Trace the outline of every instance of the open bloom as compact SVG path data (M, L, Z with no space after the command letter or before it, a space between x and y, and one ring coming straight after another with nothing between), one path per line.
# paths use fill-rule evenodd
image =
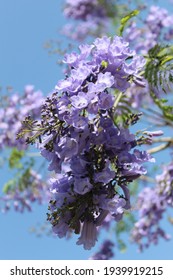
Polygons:
M95 244L97 240L97 232L96 225L92 222L88 221L84 221L81 233L81 235L78 240L77 243L79 245L83 245L84 249L89 250L94 246L95 246Z

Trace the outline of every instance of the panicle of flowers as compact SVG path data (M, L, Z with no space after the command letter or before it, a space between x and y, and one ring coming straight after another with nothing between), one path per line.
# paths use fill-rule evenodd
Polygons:
M97 253L93 254L89 259L92 260L109 260L114 257L114 251L113 253L114 243L109 240L105 240L100 248Z
M154 36L155 33L156 38L157 40L160 36L160 39L163 39L168 40L173 39L173 37L169 36L173 33L173 26L172 28L173 23L173 19L172 15L169 15L167 10L158 6L151 6L150 9L148 17L146 19L146 24ZM162 33L163 31L163 35Z
M5 147L14 147L20 149L26 149L27 147L25 143L24 139L16 140L16 136L21 128L21 123L24 118L29 115L35 119L37 119L41 112L41 107L43 100L43 95L41 91L35 91L33 85L27 85L24 90L23 96L18 94L19 93L14 93L7 97L2 98L3 102L0 111L0 151Z
M151 6L148 14L146 18L143 22L141 28L137 23L132 21L129 26L125 31L124 37L136 51L136 52L144 55L148 55L148 51L159 43L163 43L167 44L169 42L173 39L173 16L169 14L167 10L158 6ZM158 86L152 86L148 84L147 80L143 80L137 79L134 80L135 84L132 85L127 92L127 95L131 103L133 108L139 110L144 104L147 105L153 103L153 101L149 94L151 90L156 96L160 96L165 91L170 92L170 83L165 82L165 81L173 70L171 70L163 73L163 82ZM162 76L159 76L161 74L158 74L158 79L160 81ZM141 87L141 83L145 83L145 87Z
M23 213L25 210L32 211L32 203L36 202L40 204L44 203L49 201L50 197L50 194L48 186L49 186L49 182L43 181L40 174L39 174L32 169L27 169L18 181L17 180L15 185L14 183L12 188L9 187L8 189L3 196L0 197L1 207L0 205L0 210L4 213L8 211L13 207L15 211Z
M64 16L75 21L75 33L74 30L74 23L65 25L62 31L65 35L74 40L82 41L88 36L92 36L97 37L106 34L108 29L110 29L110 25L111 19L116 17L117 12L117 8L113 0L102 0L104 1L96 0L91 1L87 0L76 0L78 1L71 0L67 0L64 9Z
M173 208L173 162L168 165L163 167L163 171L161 175L156 175L156 186L153 188L146 187L140 194L138 200L139 215L139 219L136 223L132 232L132 240L138 244L140 251L150 246L150 244L157 244L160 236L161 237L169 241L170 237L159 225L168 206Z
M167 10L158 6L151 6L148 15L144 21L141 27L137 27L137 22L136 24L133 20L130 25L126 30L125 35L126 40L127 40L132 44L136 51L141 53L143 54L147 54L149 50L155 46L157 44L164 41L166 42L170 41L173 37L170 36L173 32L173 19L172 15L169 15Z
M84 20L88 18L86 17L91 14L94 16L104 17L106 12L100 4L98 0L88 1L90 0L66 0L66 4L64 9L64 13L67 17L75 19L80 19ZM106 2L108 2L107 0Z
M156 177L157 187L157 191L158 195L160 195L166 202L168 206L173 207L173 162L172 162L168 165L163 166L163 172L161 175L157 175Z
M79 46L80 54L74 53L65 56L64 62L69 65L69 74L65 79L58 82L55 93L47 99L42 108L42 119L37 125L39 132L34 135L41 141L37 145L41 151L41 155L49 161L49 171L54 171L56 175L52 180L50 189L52 196L49 207L48 219L51 223L54 231L60 238L65 237L72 231L80 235L77 244L88 250L95 246L98 230L109 213L115 221L121 220L125 209L130 209L130 195L128 184L147 172L142 163L155 161L146 151L140 151L136 149L138 142L134 134L131 134L128 128L124 128L123 124L116 122L116 106L118 94L126 91L133 79L143 67L145 63L144 59L130 49L127 42L116 35L113 39L106 37L96 39L93 44Z

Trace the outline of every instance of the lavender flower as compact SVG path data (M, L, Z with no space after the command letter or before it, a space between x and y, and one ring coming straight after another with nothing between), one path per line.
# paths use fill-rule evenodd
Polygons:
M24 90L24 94L20 95L17 93L12 94L9 98L4 98L3 106L0 110L0 151L5 147L15 147L19 149L26 149L27 147L23 138L17 141L16 138L17 134L20 130L22 126L21 123L26 116L29 115L34 118L37 119L41 112L41 107L43 100L43 95L41 91L34 91L34 86L30 85L27 85Z
M77 243L77 245L81 245L82 244L84 248L84 249L89 250L93 247L94 247L97 240L97 232L96 225L92 222L88 221L84 221L84 223L82 229L81 235L78 240Z
M76 19L81 19L85 20L87 17L87 16L92 14L94 16L104 17L105 16L105 12L103 8L100 4L98 0L93 0L92 2L87 0L75 0L77 1L71 0L66 0L66 6L64 10L64 13L66 17L70 17Z
M135 224L134 228L132 231L132 240L138 244L140 251L141 251L150 246L151 243L157 244L160 236L166 240L170 240L170 236L160 227L159 223L160 223L167 208L168 207L173 207L173 189L172 185L173 179L173 165L171 162L168 166L164 166L162 175L156 175L156 186L153 188L146 188L140 193L138 198L139 216L139 220Z
M167 10L158 6L151 6L148 12L148 14L143 21L143 25L138 25L136 22L132 21L128 27L125 32L124 37L137 52L147 56L150 49L156 46L157 44L162 43L168 44L172 39L173 30L172 26L173 22L173 17L169 14ZM144 105L150 106L150 104L154 102L148 93L152 91L159 98L165 91L170 93L171 88L170 83L165 83L155 86L150 86L146 80L140 80L134 78L134 82L131 86L126 93L127 97L131 104L133 108L138 110ZM164 74L164 79L168 81L168 77L171 73L171 70ZM143 84L146 86L142 87L142 85Z
M136 76L145 64L145 60L130 49L128 43L116 35L113 39L106 37L96 39L91 45L83 45L79 47L80 53L73 53L65 56L64 62L69 66L69 73L64 80L59 81L52 96L47 98L42 108L42 121L34 124L34 130L39 129L39 141L37 145L43 157L49 161L49 170L55 172L55 178L51 183L51 199L49 207L48 219L53 226L53 230L60 238L68 236L71 231L80 235L77 244L89 250L94 246L97 240L98 227L102 225L107 215L111 215L114 221L120 220L123 216L124 210L130 209L130 195L128 184L146 172L143 163L147 161L153 161L152 157L135 149L138 144L135 135L130 133L129 129L123 127L123 123L116 124L116 106L114 106L119 91L124 93L131 83L131 77ZM38 132L32 136L32 140L38 137Z
M158 6L151 6L148 15L144 21L144 23L141 27L137 27L137 25L134 21L130 24L129 28L126 29L126 33L125 37L134 47L137 52L140 52L144 54L147 54L149 50L161 41L163 42L163 39L168 40L166 39L170 40L168 34L171 34L173 29L172 28L173 20L171 15L169 15L167 10Z
M74 24L68 24L63 28L62 33L74 40L82 41L88 36L98 37L106 34L108 29L110 29L111 23L111 19L114 19L117 15L117 7L115 3L111 0L104 0L100 2L99 0L95 0L91 1L87 0L79 0L75 1L71 0L66 0L64 11L64 15L69 19L75 20L75 33L74 30Z
M93 255L88 259L93 260L107 260L111 259L114 255L113 249L114 245L114 243L113 243L109 240L105 240L102 245L98 252Z
M157 187L157 191L158 195L162 196L165 201L166 201L167 205L173 207L173 163L171 163L168 165L163 167L163 172L161 175L157 175L156 177Z

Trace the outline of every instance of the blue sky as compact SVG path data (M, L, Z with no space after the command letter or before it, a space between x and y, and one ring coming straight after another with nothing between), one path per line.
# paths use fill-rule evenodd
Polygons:
M4 91L7 86L11 86L17 91L22 91L25 85L30 84L34 84L36 89L41 89L45 94L51 91L59 79L63 77L60 67L56 63L58 56L54 55L50 56L47 51L43 48L45 42L50 39L56 39L61 40L64 46L67 42L58 32L66 21L63 17L61 6L62 1L58 0L36 0L17 0L13 1L9 0L0 0L0 32L1 36L0 53L0 85ZM39 238L29 232L30 227L44 224L46 217L47 205L41 206L35 205L34 209L32 213L19 214L12 211L6 214L0 214L0 259L87 259L98 248L101 243L100 241L92 251L84 251L82 247L75 244L77 236L67 241L63 239L43 235ZM116 259L173 259L173 250L169 250L173 247L173 241L167 242L161 240L158 246L153 246L143 254L138 254L136 246L129 245L128 251L124 254L119 253L116 249ZM11 175L5 168L0 177L1 185ZM164 221L167 228L167 232L173 232L173 227ZM101 236L101 240L106 236L111 234L104 232ZM128 240L128 235L123 236ZM171 4L170 8L173 10ZM163 1L160 1L163 5ZM151 1L146 2L151 3Z

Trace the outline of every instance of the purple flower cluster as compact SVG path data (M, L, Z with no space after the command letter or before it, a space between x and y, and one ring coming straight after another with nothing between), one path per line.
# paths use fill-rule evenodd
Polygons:
M158 195L162 196L166 202L168 206L169 206L173 207L173 163L171 163L167 166L164 166L163 169L163 173L161 175L157 175L156 177L157 187L157 191Z
M74 1L70 0L72 1L68 1L64 12L68 18L72 18L76 20L82 20L79 24L75 24L75 29L72 24L65 25L63 33L74 40L78 40L82 41L87 36L92 36L99 37L105 34L107 34L108 30L111 30L110 26L112 25L111 19L116 18L116 7L113 1L101 1L96 0L91 2L92 1L84 0ZM150 49L160 42L167 42L173 39L173 30L172 26L173 22L173 17L169 14L167 10L158 6L151 6L147 18L143 22L142 27L139 27L141 24L137 26L136 22L132 22L126 30L124 37L131 45L135 49L137 53L141 53L146 55ZM150 89L147 82L136 78L136 85L133 84L129 89L127 93L128 100L132 105L133 109L139 109L144 103L148 105L152 102L153 103L152 99L149 94ZM162 88L160 85L159 89L156 87L152 89L156 95L156 96L160 96L160 93L164 93ZM164 88L166 85L169 91L169 85L165 84ZM115 11L114 13L110 13L110 11Z
M167 166L164 166L162 175L156 175L156 186L153 188L145 188L140 194L138 199L139 215L139 219L137 223L136 223L132 232L132 240L138 244L141 252L145 248L149 247L150 244L157 244L160 236L166 240L170 238L160 226L159 223L163 217L163 213L164 214L168 206L173 207L173 165L172 163Z
M0 198L1 205L0 210L4 213L11 209L12 205L13 206L15 211L23 213L25 210L32 211L32 206L30 205L34 202L38 202L40 205L41 203L49 201L50 197L49 189L48 186L48 182L43 181L43 180L40 175L33 170L32 169L28 169L25 173L19 180L20 181L16 181L16 186L14 183L12 189L11 188L2 196Z
M162 8L158 6L151 6L147 17L144 21L142 27L137 27L137 24L133 21L130 26L126 30L125 38L131 43L137 52L141 52L143 54L147 54L150 49L160 42L166 41L170 41L173 37L173 29L172 27L173 23L173 19L172 15L169 15L167 10Z
M88 1L90 0L66 0L66 5L64 9L64 15L69 18L86 20L88 16L92 15L94 17L105 17L105 14L106 12L100 4L98 0ZM106 2L108 2L107 0Z
M117 89L124 92L130 85L131 78L136 77L145 64L145 59L141 56L136 55L136 52L129 48L129 43L125 41L120 37L116 36L112 39L106 36L96 39L92 45L81 45L79 48L81 54L73 53L66 55L64 61L71 69L71 75L57 84L56 89L60 91L70 91L71 95L75 95L76 91L82 95L79 91L89 92L85 98L89 99L85 102L91 103L90 113L96 113L97 108L94 109L93 103L98 103L98 98L96 98L95 92L103 92L101 100L105 100L98 106L102 109L107 109L111 107L112 103L110 95L105 95L105 90L110 88ZM81 106L76 109L84 109L88 104L79 105ZM77 101L75 101L75 97L73 97L73 107L77 106ZM93 102L89 102L91 98Z
M130 197L128 184L147 172L142 163L149 161L153 163L154 159L145 152L140 151L135 148L138 144L135 135L131 134L128 128L123 128L123 123L117 123L116 107L118 92L125 92L133 79L144 66L145 61L129 48L127 43L121 38L116 36L112 39L107 37L96 39L92 45L83 45L79 47L80 53L73 53L66 56L64 61L70 67L69 74L65 79L58 82L56 89L59 93L55 92L52 97L48 97L42 108L42 119L40 123L39 146L41 153L50 163L48 169L55 172L56 176L51 183L52 200L50 201L48 219L52 224L54 232L61 238L66 236L72 231L80 235L77 244L88 250L94 246L97 240L98 227L102 225L105 218L110 213L116 222L122 218L124 209L130 209Z
M102 0L104 1L96 0L91 1L87 0L66 0L66 4L64 8L64 14L68 19L72 19L76 21L75 24L75 33L73 24L67 24L63 29L63 34L64 34L74 40L82 41L88 36L92 36L97 37L101 35L106 34L108 29L110 28L110 24L111 18L116 17L117 9L115 3L111 0Z
M15 93L8 97L4 97L3 101L3 105L0 109L0 150L6 147L15 147L19 149L26 149L26 145L24 139L16 140L16 136L21 128L21 121L28 115L36 119L40 115L41 111L41 107L43 100L43 95L41 91L34 91L34 87L31 85L27 85L24 90L24 94L22 95Z
M141 27L136 22L132 21L129 27L125 30L125 34L124 36L131 46L135 49L137 53L140 53L144 55L148 55L148 51L159 43L163 42L168 43L173 37L173 16L168 14L168 11L158 6L151 6L148 14ZM152 99L148 93L151 91L151 87L146 80L145 82L145 86L141 87L138 79L137 83L132 85L127 92L127 96L133 108L139 110L142 106L147 105L153 103ZM156 96L160 96L163 92L163 84L158 86L152 86L152 90ZM164 90L170 91L170 84L164 83ZM167 79L171 71L171 70L164 74L164 79Z
M107 260L111 259L114 255L113 249L114 247L114 243L113 243L109 240L105 240L102 245L99 251L93 255L88 259L93 260Z
M162 35L162 32L164 32L163 37L164 35L164 39L170 39L169 35L173 34L173 29L172 27L173 23L173 19L172 15L169 15L167 10L158 6L151 6L150 9L149 14L146 20L146 24L154 36L155 33L156 38L160 38L158 37Z

